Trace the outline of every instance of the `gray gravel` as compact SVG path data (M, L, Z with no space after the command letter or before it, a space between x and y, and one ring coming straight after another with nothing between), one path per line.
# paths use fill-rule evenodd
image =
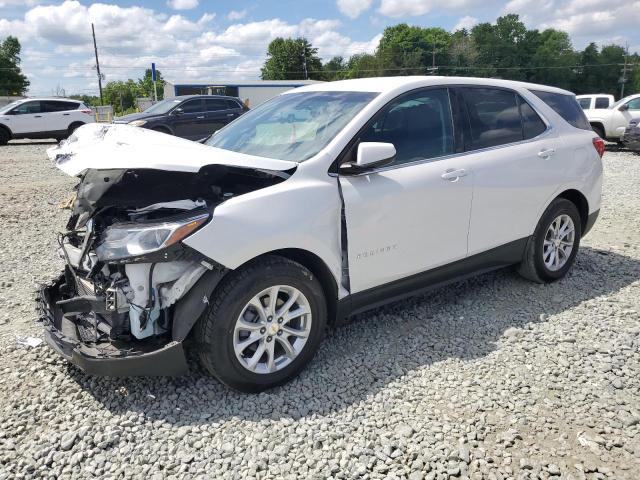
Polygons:
M495 272L358 316L352 323L329 334L311 367L289 385L258 395L237 394L207 377L195 364L191 375L176 379L108 379L87 377L44 347L28 348L17 344L15 336L40 335L31 301L34 285L56 273L61 266L54 254L54 233L63 227L69 213L56 207L67 196L73 181L54 171L44 156L45 145L22 143L0 148L0 450L0 479L9 478L311 478L504 479L508 478L637 479L640 466L640 208L640 155L609 150L604 159L606 172L604 205L599 222L586 238L572 273L561 282L545 286L528 283L510 271Z

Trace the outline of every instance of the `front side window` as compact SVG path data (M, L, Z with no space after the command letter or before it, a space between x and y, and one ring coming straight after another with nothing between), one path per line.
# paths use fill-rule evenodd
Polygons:
M18 115L23 114L31 114L42 113L41 105L41 101L32 101L26 102L21 104L12 110L11 113Z
M609 98L605 97L597 97L595 101L595 108L598 109L605 109L609 107L609 102L610 104Z
M175 107L180 104L182 100L178 98L170 98L156 103L144 110L145 113L151 113L159 115L165 114Z
M628 109L631 110L640 110L640 97L637 98L632 100L628 102Z
M564 94L545 91L531 90L531 92L541 99L568 123L573 126L585 130L591 131L592 128L583 111L580 107L574 96Z
M202 102L200 99L194 99L196 100L191 100L187 101L181 105L179 106L181 107L184 113L198 113L203 111Z
M515 93L510 91L492 88L476 88L466 87L461 89L463 97L468 113L469 127L468 131L470 138L465 139L466 149L471 150L485 148L521 141L523 137L523 132L519 109Z
M276 159L300 162L311 158L329 143L378 93L368 92L321 91L284 94L276 97L249 111L219 131L206 142L208 145L241 153Z
M360 135L359 140L354 146L351 158L355 154L358 142L381 142L393 144L396 150L396 155L392 165L401 164L444 156L454 152L453 124L448 91L446 88L417 91L394 102L377 114L373 123Z

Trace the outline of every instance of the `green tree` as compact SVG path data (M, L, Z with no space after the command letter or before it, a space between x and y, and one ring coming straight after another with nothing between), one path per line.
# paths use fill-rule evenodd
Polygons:
M138 93L140 96L149 98L153 99L154 95L154 87L152 79L152 73L151 69L146 69L143 78L138 79ZM156 77L157 97L158 101L163 99L164 87L165 82L162 77L160 70L156 70Z
M314 48L305 38L285 39L280 37L273 40L269 45L267 51L267 58L261 70L261 78L264 80L282 80L303 79L307 78L321 80L323 75L321 59L317 56L317 48Z
M129 78L127 81L111 81L104 87L103 92L105 103L113 106L115 114L122 114L128 110L135 108L135 100L139 95L139 87L137 82Z
M356 54L350 57L349 61L347 63L347 71L348 69L347 78L351 79L358 78L372 77L379 76L381 72L378 58L374 55L362 53L364 54Z
M341 80L349 77L348 76L346 71L347 65L342 56L336 56L324 64L322 68L324 73L323 80L328 81Z
M575 83L574 79L577 73L575 67L579 60L579 55L573 50L568 33L552 29L547 29L540 33L537 39L537 47L529 63L533 67L528 76L527 80L537 83L553 85L562 88L570 90Z
M12 36L8 36L0 44L0 95L24 95L29 87L30 83L26 76L22 72L20 68L20 58L21 46L17 38Z

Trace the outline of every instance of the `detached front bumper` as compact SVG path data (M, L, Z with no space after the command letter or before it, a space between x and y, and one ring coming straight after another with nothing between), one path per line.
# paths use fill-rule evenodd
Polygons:
M132 376L178 376L189 372L183 348L182 342L173 341L160 345L154 345L147 342L135 342L111 341L91 342L83 341L80 330L88 328L82 322L81 316L74 314L64 314L58 302L66 300L60 290L66 278L62 275L49 284L41 287L38 291L36 300L39 319L43 322L45 340L51 348L88 374L119 377Z

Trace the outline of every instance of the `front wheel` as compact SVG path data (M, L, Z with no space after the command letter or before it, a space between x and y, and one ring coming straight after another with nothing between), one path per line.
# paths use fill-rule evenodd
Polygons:
M226 385L244 392L259 392L286 382L298 374L314 356L323 337L327 318L325 298L321 285L311 272L303 266L286 258L275 256L268 256L257 260L231 273L225 278L212 297L208 309L200 320L195 332L201 362L206 369Z
M575 204L565 198L558 198L553 201L542 216L533 234L528 241L523 259L518 270L523 277L538 283L549 283L564 277L572 266L579 248L581 236L581 221L579 213Z

